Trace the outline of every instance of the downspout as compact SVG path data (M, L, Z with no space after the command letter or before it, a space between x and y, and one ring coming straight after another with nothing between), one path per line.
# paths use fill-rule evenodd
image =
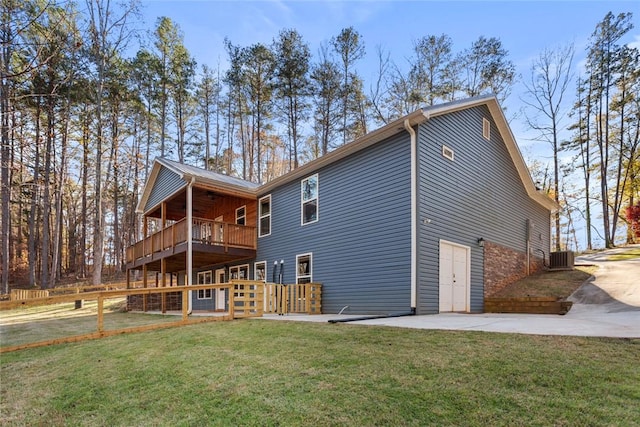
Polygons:
M193 221L192 208L193 204L192 195L192 188L196 178L192 176L187 188L187 196L186 194L187 201L186 205L187 210L186 214L187 218L187 275L188 282L187 285L190 286L193 284L193 252L192 254L193 246ZM192 291L188 291L188 314L192 314Z
M530 274L530 245L531 235L530 237L531 231L531 222L528 218L526 221L526 228L527 226L526 233L526 275L529 276Z
M417 228L418 202L417 193L417 142L416 133L410 124L409 119L404 119L404 127L410 135L411 143L411 310L415 313L417 306L417 245L418 241Z

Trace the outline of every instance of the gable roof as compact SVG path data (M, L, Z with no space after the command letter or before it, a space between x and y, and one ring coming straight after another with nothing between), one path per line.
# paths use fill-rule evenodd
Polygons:
M164 168L177 175L179 179L184 180L185 186L192 181L204 187L212 187L219 191L229 194L247 197L256 197L256 191L260 185L242 179L229 176L171 160L159 157L154 160L152 169L142 195L136 209L136 213L144 213L146 205L148 201L161 169Z
M549 210L556 210L560 207L543 192L537 190L511 130L496 97L491 94L432 106L417 110L332 151L325 155L309 162L292 171L261 185L162 158L156 158L151 174L140 201L137 211L142 213L160 168L165 167L177 174L187 183L191 180L205 186L209 185L236 194L255 197L264 194L285 183L299 179L317 170L401 132L405 132L405 122L413 127L427 121L431 118L470 108L486 105L497 127L529 197Z
M499 104L497 98L493 95L485 95L426 108L422 110L426 119L482 105L486 105L489 110L519 175L521 181L529 197L544 207L552 211L559 210L558 204L546 194L536 188L526 164L502 109Z

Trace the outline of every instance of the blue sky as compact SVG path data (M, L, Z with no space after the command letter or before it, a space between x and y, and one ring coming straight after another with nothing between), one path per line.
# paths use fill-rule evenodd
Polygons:
M591 33L607 13L634 12L634 29L625 38L625 43L633 43L640 46L640 1L453 1L356 1L282 1L142 0L143 25L152 31L159 16L168 16L179 25L184 34L185 45L198 62L214 68L220 63L222 69L226 69L226 53L222 42L227 36L233 44L245 46L260 42L267 44L284 28L297 28L316 55L320 45L339 33L341 29L352 26L363 36L368 55L356 65L367 86L375 78L377 67L376 47L380 46L390 53L392 60L402 67L406 63L405 58L411 55L412 42L422 36L446 34L451 37L455 51L465 49L480 36L500 38L518 72L526 78L530 73L531 62L545 49L573 43L576 48L576 68L579 66ZM514 116L522 106L520 98L523 88L518 84L505 103L514 132L525 152L529 144L525 129Z
M516 65L517 71L525 79L530 76L531 62L546 48L554 48L572 43L575 47L574 72L579 72L590 37L596 26L610 10L614 13L633 12L634 29L621 41L640 48L640 1L630 1L373 1L365 0L341 1L285 1L279 0L243 1L214 1L142 0L143 26L152 31L159 16L167 16L179 25L184 34L185 45L200 65L205 64L215 69L219 63L222 70L226 69L226 54L223 43L226 36L234 45L247 46L260 42L268 45L283 28L294 28L301 34L315 56L321 45L347 27L353 26L363 37L367 53L365 58L356 65L365 82L365 92L376 76L377 66L376 46L381 46L398 66L403 67L411 54L412 42L424 36L445 34L451 37L455 52L465 49L480 36L498 37L509 52L509 58ZM549 144L533 141L534 135L528 130L520 113L523 106L524 87L519 82L503 104L514 134L526 160L551 161L551 152ZM567 97L567 106L574 102L573 94Z

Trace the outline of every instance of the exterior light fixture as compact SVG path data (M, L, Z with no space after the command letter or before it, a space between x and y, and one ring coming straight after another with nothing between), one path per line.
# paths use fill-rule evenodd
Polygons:
M485 245L485 240L481 237L477 239L477 243L479 247L484 247Z

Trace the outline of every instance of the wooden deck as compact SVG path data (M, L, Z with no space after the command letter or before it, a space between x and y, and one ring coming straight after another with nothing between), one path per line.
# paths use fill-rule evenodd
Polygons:
M257 228L198 218L194 218L192 228L192 240L194 259L194 266L253 258L257 248ZM163 258L168 261L167 271L184 269L188 242L188 222L183 219L151 235L129 247L126 251L127 269L141 268L144 264L151 270L160 271L160 262Z

